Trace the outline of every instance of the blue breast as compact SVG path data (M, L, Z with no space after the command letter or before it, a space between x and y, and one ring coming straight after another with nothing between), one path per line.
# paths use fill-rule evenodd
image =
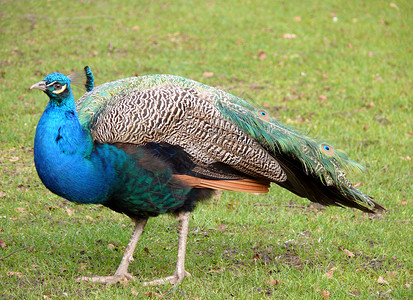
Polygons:
M116 186L117 178L113 163L114 158L119 162L126 160L126 154L121 151L115 153L108 148L108 145L98 145L94 147L92 140L88 133L81 129L75 112L70 112L59 109L48 107L43 114L39 122L36 132L34 150L34 158L36 167L38 174L45 186L55 193L71 201L79 203L104 203L107 199L110 193L111 187Z

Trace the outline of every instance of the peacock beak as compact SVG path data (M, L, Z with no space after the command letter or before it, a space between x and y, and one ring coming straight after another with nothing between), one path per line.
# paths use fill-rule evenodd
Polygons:
M45 81L41 81L31 86L30 89L38 89L44 91L46 91L46 83Z

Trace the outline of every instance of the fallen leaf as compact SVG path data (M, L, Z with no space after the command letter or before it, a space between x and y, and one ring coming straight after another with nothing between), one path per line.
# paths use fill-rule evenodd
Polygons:
M355 295L360 295L360 291L356 289L355 289L351 291L353 292L352 293Z
M255 253L252 258L255 260L261 259L260 258L260 254L259 253Z
M350 43L348 43L348 46L351 50L353 47L354 46Z
M15 209L17 210L16 211L21 213L25 212L25 209L20 207L19 207Z
M276 279L275 281L274 279L270 278L269 283L274 286L278 286L280 284L280 280Z
M267 56L265 52L261 50L258 52L258 59L261 60L265 60L266 56Z
M220 224L219 224L217 228L217 230L221 232L225 232L228 227L228 225Z
M93 218L91 216L87 215L84 217L90 221L93 221Z
M329 78L328 77L328 74L325 73L321 76L325 79Z
M116 248L116 246L114 244L110 243L109 243L107 247L108 249L112 249L111 250Z
M137 296L141 295L133 288L131 290L132 295Z
M322 276L326 277L330 279L333 279L333 275L334 271L338 268L334 267L333 268L332 267L329 271Z
M327 100L327 96L325 95L319 95L318 99L322 101L323 101Z
M298 21L297 22L301 21L301 17L299 16L295 16L294 19L294 21Z
M394 8L398 10L399 10L398 6L394 3L390 3L390 7Z
M2 248L6 248L6 244L4 240L0 239L0 247Z
M13 156L9 158L10 163L11 162L15 162L19 160L19 157L15 156Z
M22 273L20 272L16 272L10 271L12 272L6 272L6 275L11 276L18 276L16 277L20 278L22 277Z
M133 28L131 29L135 31L140 30L140 26L137 25L133 27Z
M331 294L330 292L326 290L322 290L321 293L322 297L326 299L328 299Z
M398 272L396 271L388 271L385 273L391 277L395 278Z
M346 249L344 249L343 252L345 254L349 257L354 257L355 255L350 251Z
M66 213L70 216L72 216L74 211L74 209L65 208Z
M383 276L379 276L377 282L380 284L388 284L386 285L390 284L385 280L384 280Z
M214 76L214 73L212 72L203 72L203 76L208 78Z
M282 37L286 39L292 39L296 38L296 35L295 34L285 33L281 35L283 36Z
M3 197L7 196L5 195L7 194L2 191L0 191L0 198Z

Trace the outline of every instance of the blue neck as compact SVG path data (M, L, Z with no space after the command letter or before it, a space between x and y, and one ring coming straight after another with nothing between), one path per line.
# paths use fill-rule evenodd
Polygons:
M39 176L46 187L56 194L76 203L103 203L108 200L111 192L110 187L116 186L117 178L114 165L126 161L126 154L117 152L108 145L95 145L89 133L82 128L79 122L75 107L75 103L71 92L69 97L59 104L51 99L38 124L36 131L34 147L34 161Z

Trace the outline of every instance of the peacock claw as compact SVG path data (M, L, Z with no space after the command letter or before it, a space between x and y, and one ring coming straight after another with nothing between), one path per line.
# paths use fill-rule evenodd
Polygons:
M133 274L125 273L127 274L108 276L96 276L84 277L80 277L76 279L76 282L85 281L93 282L98 283L112 284L124 282L127 282L136 279L131 275Z
M171 276L150 281L146 282L143 282L144 287L145 286L151 285L155 285L168 284L169 283L174 285L181 282L184 278L185 277L190 277L191 275L189 272L185 271L184 270L184 274L179 274L175 273Z

